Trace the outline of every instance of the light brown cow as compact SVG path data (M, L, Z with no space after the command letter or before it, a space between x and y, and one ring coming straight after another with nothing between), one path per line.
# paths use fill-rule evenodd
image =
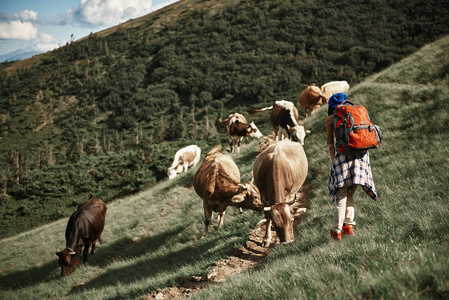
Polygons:
M329 82L321 86L321 93L324 98L324 100L326 104L328 100L333 94L338 93L346 93L348 92L350 87L347 81L332 81L334 82Z
M222 226L225 213L227 206L231 206L248 209L263 211L263 207L258 189L252 183L240 184L240 173L237 166L231 157L221 153L222 146L220 144L209 151L203 161L196 173L194 179L194 188L199 197L203 198L203 205L205 217L204 222L205 227L204 232L204 236L208 231L208 227L211 221L213 211L219 213L219 218L218 229Z
M233 113L235 114L230 114L228 118L223 121L220 117L219 122L224 123L225 128L229 138L230 149L231 153L237 152L238 154L240 151L240 146L243 139L245 137L261 138L263 135L252 121L249 125L246 120L246 119L243 115L238 113Z
M198 146L194 145L190 145L181 149L176 152L172 165L168 168L167 173L169 179L174 179L179 174L183 172L187 172L188 167L193 167L199 162L201 154L201 150Z
M253 166L254 183L259 189L262 201L266 213L265 217L267 221L266 228L266 233L263 242L263 246L269 247L271 243L271 226L272 224L279 238L282 243L288 243L292 242L294 237L293 230L293 219L292 214L298 213L298 210L292 212L287 202L293 200L297 191L299 191L305 180L308 172L308 163L307 158L302 146L298 143L285 140L272 144L258 156Z
M307 118L308 114L307 115L307 110L310 110L310 114L314 113L316 109L327 103L327 99L323 98L319 87L315 86L315 83L312 83L301 92L298 99L298 105L302 107L304 112L304 118Z
M252 109L246 110L251 113L259 112L267 110L271 110L270 122L275 132L276 137L276 141L282 140L284 136L291 140L301 143L303 146L305 135L311 133L308 129L307 131L302 125L299 125L299 116L298 111L294 104L289 101L282 100L280 101L275 101L272 106L260 109Z

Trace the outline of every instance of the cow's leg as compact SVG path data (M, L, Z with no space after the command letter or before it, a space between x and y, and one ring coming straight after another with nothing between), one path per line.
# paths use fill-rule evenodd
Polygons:
M316 105L311 111L310 114L311 116L320 106L321 105Z
M230 149L231 153L234 153L234 142L232 138L230 138L229 141Z
M271 222L272 224L271 218L268 217L267 219L266 226L266 232L265 236L263 240L262 246L265 247L269 247L271 243L272 236L271 231Z
M275 130L275 137L276 141L282 140L280 138L282 133L281 132L281 131L279 127Z
M96 250L96 244L97 240L95 240L92 242L91 255L93 255L95 250Z
M243 139L243 137L240 137L237 142L237 153L240 153L240 149L241 143Z
M87 243L84 248L83 253L83 262L86 262L87 260L88 253L90 245L90 243Z
M212 213L212 209L206 204L203 205L205 215L204 222L205 227L203 235L204 237L208 232L208 228L211 222Z
M225 211L219 213L218 222L218 229L222 227L224 219L225 213Z

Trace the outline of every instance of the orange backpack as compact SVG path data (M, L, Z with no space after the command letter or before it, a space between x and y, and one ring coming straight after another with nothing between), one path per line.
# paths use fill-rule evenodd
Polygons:
M349 101L344 101L343 103L337 106L334 115L334 129L336 137L336 147L339 152L349 155L357 155L364 154L369 149L379 147L382 139L382 133L380 127L374 124L374 123L370 118L367 109L361 105L356 105Z

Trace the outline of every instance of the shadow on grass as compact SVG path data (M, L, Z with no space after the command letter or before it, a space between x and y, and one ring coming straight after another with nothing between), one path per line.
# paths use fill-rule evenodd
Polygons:
M93 257L89 255L87 264L94 266L104 267L118 260L128 257L136 258L144 255L148 253L157 251L159 247L166 244L170 244L168 241L179 235L184 229L181 225L173 229L151 237L145 238L138 242L133 241L131 238L127 237L119 240L112 244L102 248L98 247L94 257L101 256L101 259L89 259Z
M179 234L184 229L180 226L172 230L150 238L145 239L140 242L134 242L129 238L124 238L106 247L98 246L94 255L89 254L86 265L104 267L123 257L138 257L144 255L149 252L154 252L162 245ZM34 267L30 269L14 272L6 275L0 276L0 288L4 290L16 290L27 287L36 285L42 283L60 279L60 267L55 254L54 260L40 267ZM81 263L83 255L81 254L78 259ZM78 272L81 270L76 270L74 272Z
M39 267L34 267L26 270L14 272L6 275L0 276L0 288L3 290L16 290L27 287L36 285L45 282L50 282L59 278L60 278L60 267L58 264L56 254L54 261Z
M217 246L217 239L223 239L223 236L191 246L189 245L178 251L165 252L165 254L142 260L120 268L108 270L107 272L95 278L86 284L76 286L71 289L67 296L78 294L88 290L94 290L102 288L106 286L114 286L118 284L124 285L134 283L150 277L156 277L162 273L174 273L179 269L198 260L203 260L204 252L210 255L211 251L220 251L220 249L211 250ZM136 256L155 251L159 244L157 239L146 239L140 242L143 246L132 247L128 249L127 256ZM117 299L123 299L134 298L140 296L144 293L141 289L137 289L126 294L117 296ZM172 231L170 234L162 236L165 238L175 235L177 231ZM144 247L157 242L154 247ZM119 248L120 243L116 244Z

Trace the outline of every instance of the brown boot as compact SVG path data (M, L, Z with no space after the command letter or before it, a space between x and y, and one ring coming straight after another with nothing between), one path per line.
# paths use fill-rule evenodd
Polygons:
M344 234L347 235L353 236L354 234L353 229L353 225L346 224L348 225L343 225L342 229L343 229Z
M338 233L337 233L333 231L330 232L330 233L333 239L337 241L341 240L342 236L342 231L341 231Z

